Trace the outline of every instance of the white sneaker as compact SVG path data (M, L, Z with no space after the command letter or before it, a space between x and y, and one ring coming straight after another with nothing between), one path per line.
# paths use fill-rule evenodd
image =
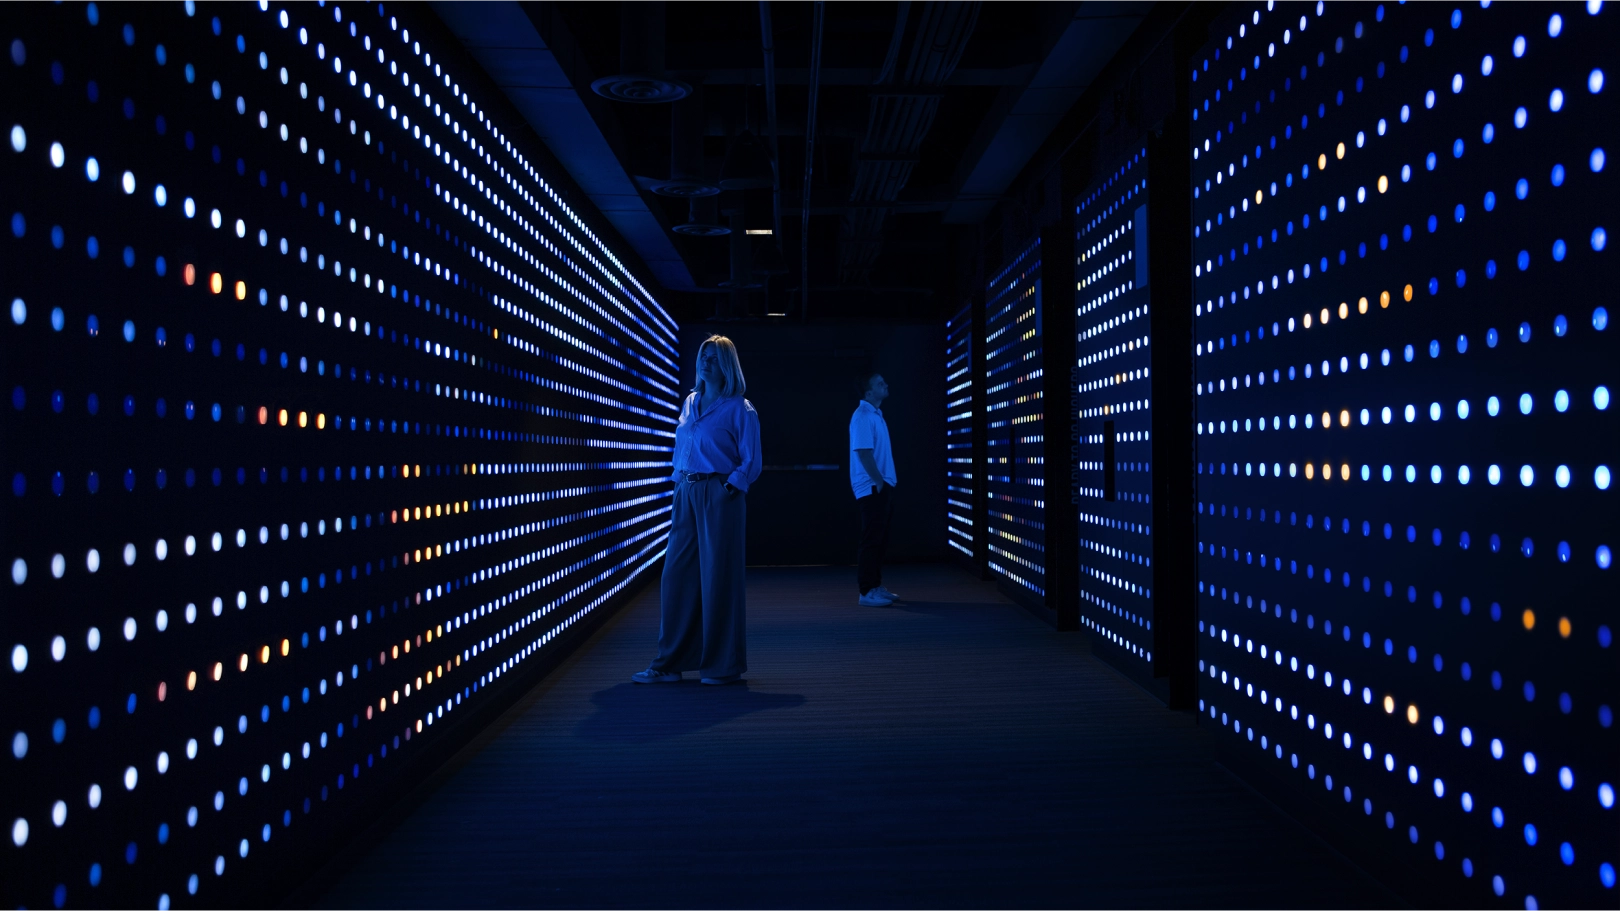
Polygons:
M873 589L864 594L859 597L858 602L859 606L872 607L886 607L892 605L893 601L883 596L881 589Z
M896 602L901 600L900 596L881 585L875 590L892 601Z

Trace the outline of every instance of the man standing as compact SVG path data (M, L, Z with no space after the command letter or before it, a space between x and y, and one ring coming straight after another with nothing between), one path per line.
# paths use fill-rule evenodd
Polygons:
M861 530L858 551L858 567L859 605L871 607L887 606L899 600L898 596L881 585L881 565L887 542L892 511L892 491L896 478L888 430L880 406L889 394L889 388L882 374L870 372L863 376L861 383L862 399L850 420L849 433L851 454L850 473L852 488L860 510Z

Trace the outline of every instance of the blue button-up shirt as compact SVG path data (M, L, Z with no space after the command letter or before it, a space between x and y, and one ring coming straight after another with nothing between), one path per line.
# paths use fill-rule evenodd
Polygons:
M728 483L739 490L746 491L762 470L758 416L753 406L741 395L718 399L705 411L699 412L700 393L693 392L685 399L677 429L673 463L675 480L681 480L681 472L725 474Z

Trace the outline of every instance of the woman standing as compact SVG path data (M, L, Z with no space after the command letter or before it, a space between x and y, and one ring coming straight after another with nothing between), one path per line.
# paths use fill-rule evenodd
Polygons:
M658 654L646 670L632 675L635 683L679 683L683 671L696 670L705 685L737 682L746 670L745 639L745 549L746 491L761 472L758 416L744 396L745 382L735 346L727 337L714 335L698 348L696 387L685 400L675 435L672 522L661 586L661 624Z

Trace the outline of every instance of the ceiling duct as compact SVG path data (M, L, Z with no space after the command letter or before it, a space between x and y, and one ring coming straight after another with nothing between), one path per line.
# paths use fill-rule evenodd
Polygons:
M730 278L719 283L720 287L735 290L750 290L765 287L763 277L755 273L753 267L750 237L746 234L744 214L739 210L730 214L731 229L730 234L730 255L731 273Z
M671 107L671 162L669 179L657 182L653 191L659 195L684 198L712 196L722 192L719 186L704 179L704 126L701 94L695 90L686 97L673 103Z
M727 190L755 189L772 187L774 183L774 171L769 152L764 143L749 129L745 129L732 141L720 174L719 186Z
M694 196L690 198L689 222L672 227L674 231L683 235L699 237L716 237L731 234L731 228L719 220L718 196Z
M657 104L677 101L689 95L692 89L687 83L670 78L665 73L665 6L663 2L624 2L621 7L621 73L594 80L590 85L595 93L612 100L642 104Z
M936 118L945 86L960 59L975 26L980 4L927 2L915 13L907 2L900 5L888 55L876 85L870 93L867 133L859 148L849 214L840 229L838 275L840 284L854 286L866 283L884 243L883 230L890 209L908 182L920 156L921 147Z

